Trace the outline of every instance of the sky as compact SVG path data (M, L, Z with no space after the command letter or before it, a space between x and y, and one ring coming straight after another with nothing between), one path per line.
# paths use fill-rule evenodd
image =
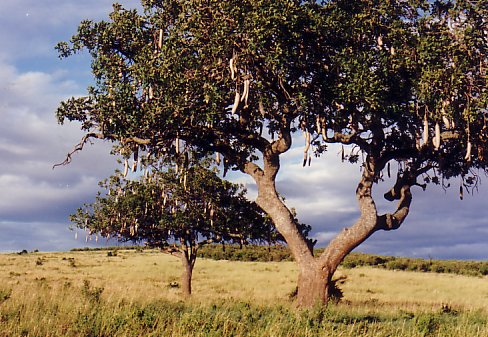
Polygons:
M54 48L58 41L67 41L74 34L80 21L84 19L100 20L106 18L111 9L112 0L0 0L0 251L8 252L25 250L62 251L77 247L94 246L94 241L85 242L85 234L70 230L69 215L84 203L92 202L99 188L98 182L109 176L118 166L115 157L110 155L110 144L100 141L94 143L75 155L71 164L52 170L54 164L61 162L83 135L76 123L59 126L54 115L59 102L73 96L83 95L92 78L90 72L90 60L86 54L60 60ZM459 180L452 181L453 188L445 190L438 186L429 186L425 192L418 188L413 190L414 198L409 216L400 229L390 232L377 232L355 251L386 255L446 259L488 259L488 179L483 179L477 192L460 200L458 196ZM331 148L322 158L314 158L310 167L302 167L303 138L297 137L293 148L283 156L281 170L277 178L278 191L286 198L287 205L296 209L300 221L312 225L312 236L318 240L317 246L322 247L342 228L353 224L358 215L355 190L360 177L360 167L341 162L337 148ZM374 187L380 212L394 210L394 206L380 197L388 188L388 182ZM245 184L252 199L256 194L256 189L250 178L240 174L231 176L234 180ZM125 8L138 7L138 0L118 0Z

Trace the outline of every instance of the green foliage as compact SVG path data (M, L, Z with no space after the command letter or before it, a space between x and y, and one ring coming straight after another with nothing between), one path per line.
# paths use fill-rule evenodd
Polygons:
M11 297L12 291L11 289L0 289L0 304L5 301L9 299Z
M83 285L81 289L81 294L91 303L95 304L99 304L101 300L101 294L103 293L104 289L103 287L92 287L90 281L88 280L83 280Z
M58 43L59 57L66 57L86 49L93 57L92 70L95 80L86 97L72 98L61 104L57 113L59 122L78 120L88 133L81 146L92 137L116 141L115 149L125 156L142 151L176 161L182 160L178 140L183 148L200 154L223 153L225 168L245 170L245 166L283 141L290 147L290 134L302 130L314 134L312 146L317 154L324 151L327 143L353 144L376 163L375 175L378 179L390 160L401 162L402 170L420 177L432 168L442 177L467 175L470 168L484 168L487 128L485 115L488 99L486 70L486 23L487 9L478 2L460 1L455 2L347 0L327 1L320 4L310 1L219 1L206 4L192 0L173 1L143 1L144 13L115 6L108 22L83 21L71 41ZM442 144L419 144L420 135L427 133L432 137L440 127ZM242 93L246 99L230 111L235 96ZM358 151L345 155L352 162L359 161ZM250 96L240 90L250 84ZM438 178L424 177L430 182L439 182ZM325 128L323 143L318 137Z
M84 306L72 317L73 321L61 321L67 317L59 314L46 321L47 326L36 326L36 336L46 336L54 334L58 336L175 336L302 336L306 337L319 336L330 337L339 335L352 336L455 336L458 332L465 336L475 336L486 332L486 317L475 313L464 313L458 316L433 312L420 312L407 317L385 312L372 314L366 310L353 310L349 307L333 306L327 309L318 307L302 311L298 311L291 307L280 305L265 306L237 301L218 302L206 304L185 304L181 302L156 301L143 305L136 303L122 303L113 305L102 303L97 306ZM30 329L21 326L19 317L25 313L26 307L1 313L1 322L9 329L0 331L0 337L17 335ZM47 310L53 310L47 303Z
M73 248L69 251L73 252L94 251L116 251L121 249L126 250L131 250L142 251L149 248L144 246L128 245L124 245L122 246L112 246L92 247Z
M277 262L284 261L290 261L293 259L288 248L285 246L280 245L270 246L248 245L243 246L235 245L208 245L200 249L198 253L198 257L220 260L243 261L257 261L268 262L273 261Z
M352 268L364 266L369 266L388 269L389 270L396 270L425 272L446 273L456 274L470 276L483 276L487 275L488 262L484 261L467 261L445 260L430 260L407 258L387 256L379 256L357 253L353 253L346 257L342 264L343 267L348 268Z
M167 248L172 242L181 243L182 247L196 248L207 243L218 242L236 242L241 244L249 242L275 242L281 240L271 223L254 203L248 201L245 197L245 190L240 186L221 179L212 171L199 166L192 166L182 175L172 170L164 171L160 169L156 170L148 177L142 177L137 180L128 180L116 175L100 184L107 191L102 196L101 192L95 202L80 209L70 218L76 227L86 230L92 235L100 235L106 237L115 237L121 241L144 242L145 246Z
M440 327L447 325L450 321L455 320L460 313L447 305L443 305L440 310L436 313L422 313L416 316L414 320L418 330L422 336L435 336L439 334Z

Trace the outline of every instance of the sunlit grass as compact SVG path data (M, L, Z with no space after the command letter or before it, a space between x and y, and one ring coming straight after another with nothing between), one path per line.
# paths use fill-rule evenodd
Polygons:
M345 297L342 304L329 306L326 310L298 311L288 297L296 285L297 270L294 262L235 262L198 259L194 270L192 299L184 302L178 288L170 285L180 281L180 259L154 251L118 251L116 256L111 256L105 251L91 252L8 254L0 255L0 336L231 336L443 336L488 336L486 317L488 312L488 278L426 273L391 271L368 268L340 269L337 274L348 276L343 288Z

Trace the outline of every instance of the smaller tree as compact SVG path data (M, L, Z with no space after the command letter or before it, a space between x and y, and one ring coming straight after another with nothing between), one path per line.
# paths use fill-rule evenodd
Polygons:
M205 244L226 242L243 244L252 243L274 243L283 240L275 230L271 220L264 216L260 208L253 202L248 201L245 196L246 192L241 186L219 178L215 172L200 166L193 166L181 172L159 169L147 176L134 180L125 179L119 172L99 184L107 191L105 195L99 192L95 202L78 209L76 214L71 215L70 220L79 228L87 230L90 235L98 235L109 238L114 237L120 241L130 241L160 248L167 253L179 255L183 263L182 283L181 287L184 295L190 295L192 274L197 255L198 248Z

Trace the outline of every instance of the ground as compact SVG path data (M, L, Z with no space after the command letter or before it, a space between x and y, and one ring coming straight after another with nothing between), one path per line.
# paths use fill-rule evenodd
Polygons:
M383 270L366 267L338 270L336 277L346 276L346 282L341 287L345 295L342 303L305 312L296 309L288 297L296 285L297 271L294 262L241 262L198 259L195 267L193 283L193 298L183 303L178 286L180 276L180 259L154 251L140 251L114 251L11 254L0 254L0 336L104 336L173 335L177 330L180 336L191 335L208 336L212 335L311 336L333 336L339 331L348 337L358 333L367 336L425 336L429 335L442 336L488 336L487 318L488 310L488 278L443 274Z

